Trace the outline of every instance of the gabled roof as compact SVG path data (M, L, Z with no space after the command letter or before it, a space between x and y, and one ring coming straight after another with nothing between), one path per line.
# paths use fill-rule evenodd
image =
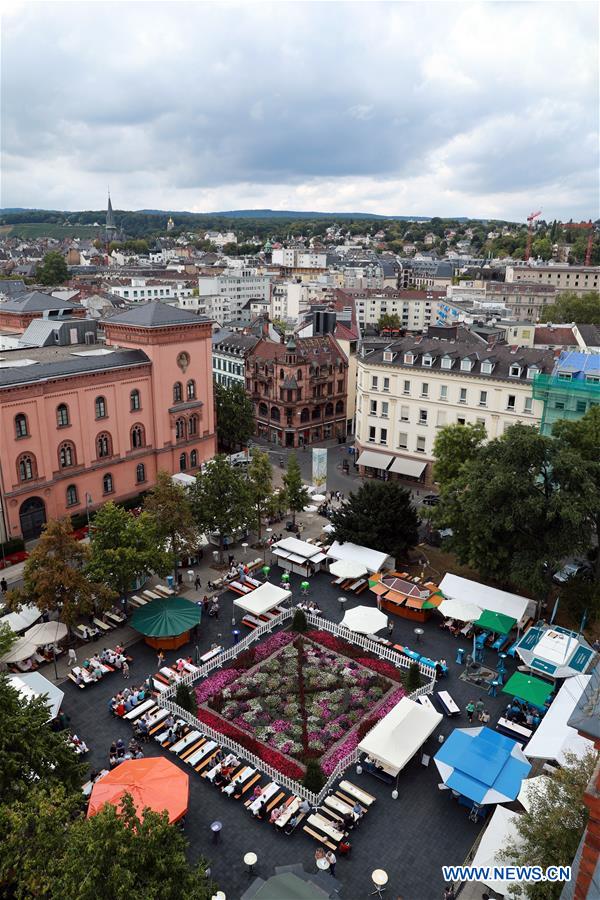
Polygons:
M125 311L112 316L108 319L108 324L128 325L145 328L176 326L188 324L196 324L209 321L206 317L199 316L193 313L175 306L159 301L150 301L150 302L131 307Z
M42 312L48 310L71 310L78 307L78 305L39 291L34 291L24 294L20 294L7 301L0 306L0 311L19 312Z

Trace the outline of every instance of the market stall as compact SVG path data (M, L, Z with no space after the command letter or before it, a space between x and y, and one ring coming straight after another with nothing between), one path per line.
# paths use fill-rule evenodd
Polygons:
M439 724L443 717L441 713L423 706L405 696L360 742L358 749L391 775L397 775L413 757Z
M287 600L292 596L291 591L286 590L268 582L266 582L248 594L234 599L234 606L253 616L258 617L264 615Z
M131 626L145 637L145 641L148 645L157 649L177 649L190 640L190 629L200 623L201 617L201 608L196 604L183 598L175 596L155 599L135 611L131 620Z
M392 614L418 622L424 622L429 618L433 610L439 607L444 599L437 585L431 582L424 583L419 577L411 578L407 573L389 572L384 573L380 572L369 577L369 589L376 595L378 606Z
M590 668L595 656L593 650L581 634L558 626L532 626L523 635L516 647L516 652L526 666L544 676L553 679L572 677L584 673Z
M453 574L448 573L442 579L439 586L441 591L445 597L468 602L478 606L481 612L485 610L500 613L515 619L520 628L535 614L535 602L527 598L500 590Z
M330 562L337 560L348 560L363 564L367 572L372 574L393 568L394 564L393 558L383 552L349 542L341 543L335 540L327 552L327 557Z
M292 537L288 537L271 545L271 553L276 557L278 565L285 570L302 576L306 578L310 577L322 568L326 555L319 546Z

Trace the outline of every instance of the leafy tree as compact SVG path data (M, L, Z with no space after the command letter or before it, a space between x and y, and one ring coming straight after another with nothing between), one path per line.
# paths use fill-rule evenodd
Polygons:
M9 625L5 624L0 619L0 658L7 653L18 639L18 635L13 632Z
M100 884L103 895L118 900L128 900L133 895L155 900L208 900L215 888L206 877L203 860L193 867L186 860L187 840L179 828L169 824L167 813L159 814L148 809L138 815L130 795L125 795L119 810L109 804L93 817L86 819L81 812L81 795L43 784L35 787L26 797L10 806L0 807L0 827L4 836L0 852L0 887L4 896L12 896L19 900L35 896L61 897L65 900L96 900Z
M320 765L316 759L308 759L306 766L306 771L303 781L303 785L309 790L316 794L320 792L326 782L326 778Z
M64 733L53 732L48 726L48 708L42 696L36 696L28 700L23 698L8 680L3 672L0 676L0 708L2 712L2 727L0 731L0 798L3 803L11 803L27 794L31 786L39 780L48 785L60 783L74 790L80 787L85 769L66 742Z
M195 715L197 714L197 704L195 696L189 685L182 683L178 683L176 690L175 702L183 709Z
M245 528L252 515L251 499L244 475L231 467L226 457L218 454L199 476L191 491L193 514L200 530L209 533L217 533L219 537L219 550L221 563L225 537L232 536L242 528Z
M568 754L565 763L551 776L546 779L544 787L536 786L532 789L530 808L516 819L518 838L509 842L504 853L504 859L512 865L531 865L543 867L571 865L588 820L588 811L583 801L583 796L594 770L599 755L592 751L579 760L574 754ZM511 888L511 895L530 898L530 900L558 900L564 887L562 883L546 881L537 883L522 883Z
M292 512L292 520L295 526L295 519L296 513L301 511L308 504L309 496L307 489L303 485L301 472L299 463L295 454L291 453L288 459L287 470L283 477L284 491L288 509Z
M335 529L334 538L341 542L350 542L383 551L398 560L405 558L408 551L418 543L418 517L409 492L396 481L377 481L366 481L356 493L352 492L344 505L333 513L331 520Z
M395 313L393 314L385 314L381 315L378 323L379 331L381 332L385 330L399 330L401 327L400 317Z
M114 587L123 598L132 590L136 580L145 576L154 571L163 576L169 572L171 562L155 530L154 521L147 511L136 517L123 508L110 501L97 512L90 534L90 553L85 572L91 580L104 582Z
M421 681L419 665L417 662L412 662L409 667L406 677L405 686L407 691L411 693L416 690L421 686Z
M190 497L187 490L182 486L173 482L171 475L164 470L157 473L156 485L144 500L144 511L148 513L153 533L168 549L171 556L171 563L176 583L178 561L186 553L193 553L198 547L198 532L195 526Z
M245 445L254 432L255 426L253 406L242 384L237 383L229 387L215 383L215 402L217 425L217 433L219 446L230 451Z
M273 493L272 482L272 469L268 454L261 451L254 451L248 470L247 486L251 503L255 514L258 539L261 540L262 530L262 520L268 509L269 501Z
M68 280L69 274L66 262L61 253L57 251L51 251L44 256L43 264L38 267L36 274L39 281L45 285L50 285L61 284Z
M456 424L447 426L441 429L436 437L434 445L434 452L435 462L433 475L435 480L443 490L450 486L459 475L464 465L475 456L485 439L486 435L486 430L484 425L480 423L462 425Z
M600 324L600 301L596 292L592 291L587 292L580 297L573 291L565 291L558 295L555 303L546 306L541 310L540 318L542 322L588 324Z
M291 627L293 631L298 633L302 633L306 632L308 626L306 616L303 610L299 609L295 609Z
M532 253L533 257L540 257L544 260L549 260L552 256L552 243L550 239L546 237L541 237L532 242Z
M435 511L437 524L454 530L448 544L458 554L460 561L476 568L484 578L490 578L502 583L512 583L542 599L548 595L552 571L564 556L586 543L582 499L574 492L562 490L555 471L558 448L553 439L539 434L534 428L519 424L508 429L502 436L478 448L474 457L464 464L448 490L442 492L441 501Z
M89 614L111 604L116 597L115 592L101 581L92 581L86 575L85 569L89 556L89 548L75 539L71 531L71 523L67 520L50 520L45 527L38 544L31 553L24 566L23 587L7 592L7 605L12 609L19 609L24 603L34 603L41 611L58 612L60 620L68 626L73 626L82 614Z

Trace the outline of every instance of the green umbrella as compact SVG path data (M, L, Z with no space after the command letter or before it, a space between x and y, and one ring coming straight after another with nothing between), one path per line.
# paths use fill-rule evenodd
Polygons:
M285 573L283 573L281 577L283 582L285 582L289 581L290 576L289 575L287 572Z
M553 691L553 686L547 682L533 676L518 672L516 672L511 677L503 688L502 692L531 703L537 707L543 708L545 702Z
M201 618L201 607L181 597L170 597L155 599L134 612L131 621L133 628L142 634L149 637L171 637L180 635L199 623Z
M484 610L479 618L474 624L478 627L501 634L508 634L512 628L516 625L517 620L507 615L487 610Z
M265 565L262 567L262 571L265 576L266 577L267 577L270 571L270 567L268 565Z
M304 581L301 583L301 587L303 590L307 590L309 587L309 583L308 581Z

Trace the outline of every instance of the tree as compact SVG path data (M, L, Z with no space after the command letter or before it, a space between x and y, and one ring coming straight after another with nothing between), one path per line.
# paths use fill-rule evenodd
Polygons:
M456 424L447 426L441 429L436 437L434 444L434 452L435 462L433 475L435 480L443 491L459 476L463 466L474 457L486 438L486 430L483 424L477 423L462 425Z
M473 458L464 464L448 489L443 491L434 517L439 526L453 529L449 544L461 561L475 567L484 578L490 578L500 583L513 583L541 600L546 598L550 589L552 572L564 556L585 545L586 534L581 497L572 491L562 490L555 467L559 448L552 438L541 435L532 427L518 424L511 427L500 437L478 448Z
M138 517L109 500L95 515L93 527L90 531L90 553L85 572L92 580L105 582L118 591L121 597L125 597L134 587L136 581L154 571L164 577L170 570L170 559L156 531L154 519L145 511Z
M109 804L93 817L86 819L81 810L81 794L40 783L18 802L0 807L0 826L3 836L0 852L0 887L3 896L12 896L19 900L35 896L61 897L65 900L96 900L100 884L102 894L114 900L128 900L133 895L155 900L208 900L216 888L206 876L204 860L192 867L186 860L187 841L181 830L168 822L168 816L148 809L138 815L129 793L124 796L119 810Z
M176 690L175 703L185 710L196 716L198 710L196 698L189 685L182 683L178 683Z
M272 469L268 454L261 451L255 451L252 456L248 471L247 487L249 492L250 502L253 508L256 519L257 534L260 542L262 532L262 520L267 511L273 491L272 484Z
M156 485L144 500L144 511L148 513L154 534L171 555L171 562L176 584L178 563L179 559L186 553L192 554L198 547L199 536L194 521L190 496L186 488L174 482L171 475L164 470L157 473Z
M217 533L219 537L219 550L221 563L225 537L232 537L241 529L246 527L252 516L252 507L249 491L243 474L232 468L225 456L217 455L199 476L191 491L194 518L200 530L209 533Z
M592 750L579 760L574 754L568 754L565 762L550 776L546 778L543 786L536 786L531 789L530 808L516 819L517 839L509 841L504 853L504 860L513 865L529 865L542 867L571 865L588 820L588 811L583 801L583 796L593 773L598 757ZM557 882L545 881L537 883L523 883L510 890L513 896L524 896L533 900L558 900L564 885Z
M378 323L379 331L381 332L385 330L400 330L401 326L400 317L396 313L392 314L385 314L381 315Z
M57 251L51 251L44 256L43 264L37 268L36 276L41 283L45 285L50 285L61 284L68 280L69 274L66 262L61 253Z
M396 481L377 481L364 482L356 493L350 493L347 503L333 513L331 521L335 529L334 538L341 542L350 542L383 551L398 560L405 558L408 551L418 543L418 515L412 503L410 492L404 488Z
M417 662L411 662L406 677L405 687L408 692L411 693L418 689L421 685L421 681L419 665Z
M541 237L532 242L532 254L534 258L540 257L544 260L549 260L552 256L552 243L548 237Z
M540 318L542 322L588 324L600 324L600 303L597 293L593 291L586 292L580 297L573 291L566 291L558 295L555 303L546 306L541 310Z
M308 504L309 496L307 489L303 485L301 472L299 463L295 454L291 453L288 459L287 470L283 477L284 491L288 509L292 512L292 519L294 526L296 513L301 511Z
M0 708L2 712L2 727L0 731L0 797L3 803L11 803L27 794L32 784L39 780L48 785L59 783L73 789L80 789L85 769L66 742L64 733L53 732L48 726L48 708L42 696L35 696L30 699L23 698L11 684L5 673L0 673Z
M306 632L308 625L307 621L306 616L303 610L296 608L293 618L291 627L292 631L296 632L300 634Z
M83 544L75 539L71 531L71 523L67 520L50 520L44 528L39 543L30 554L24 566L23 587L7 592L7 605L12 609L18 609L25 603L34 603L41 611L58 612L60 620L68 626L73 626L81 616L105 608L114 601L117 593L100 581L92 581L86 575L85 570L90 550Z
M252 404L246 393L243 384L236 383L229 387L215 383L215 402L217 426L217 433L219 446L230 451L246 445L255 429L254 412Z
M307 761L305 775L303 781L303 785L310 791L316 794L320 792L326 782L326 778L319 763L316 759L309 758Z
M0 658L7 653L18 639L18 635L13 632L9 625L5 624L0 619Z

